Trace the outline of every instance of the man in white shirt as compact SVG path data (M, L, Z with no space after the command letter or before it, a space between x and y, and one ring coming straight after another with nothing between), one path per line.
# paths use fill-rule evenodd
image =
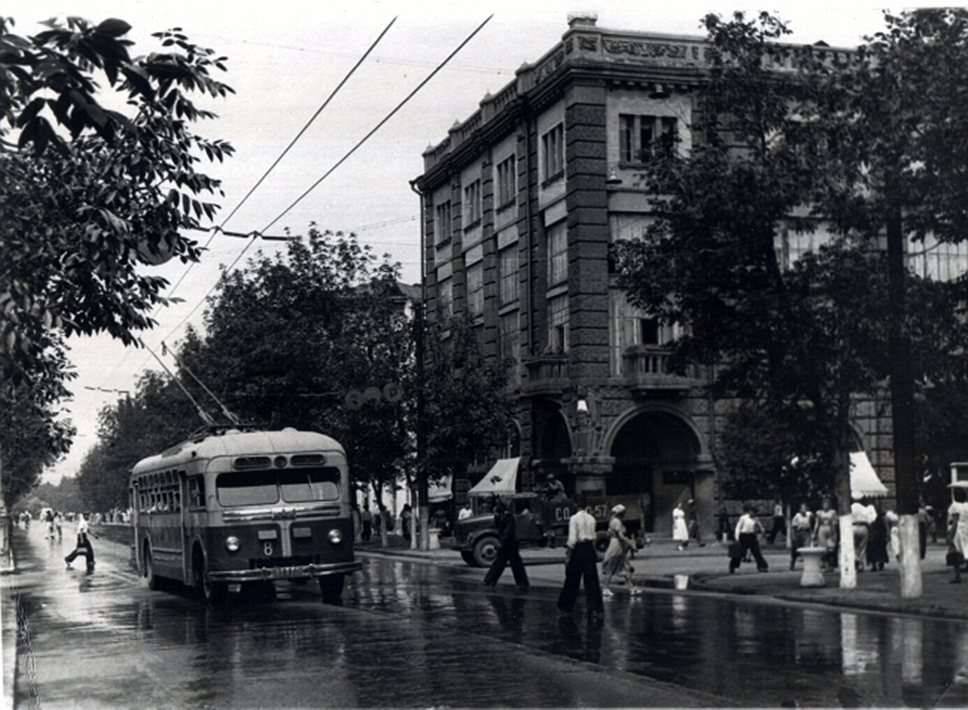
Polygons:
M90 534L88 528L88 524L83 514L79 514L77 528L77 543L76 547L65 559L68 568L71 568L71 564L78 555L83 555L86 557L87 571L90 572L94 570L95 560L93 548L90 542Z
M754 558L759 572L768 572L768 564L761 554L757 535L763 532L763 527L753 513L753 507L746 503L743 507L744 512L737 524L735 530L735 536L738 543L738 556L734 554L730 559L729 568L731 575L738 568L748 549Z
M582 581L584 582L587 609L589 613L601 612L604 608L602 592L597 572L597 557L594 545L596 537L596 521L586 507L584 498L580 493L573 498L578 510L569 518L569 531L566 556L566 577L556 606L562 614L569 614L573 612Z
M468 500L460 510L458 514L458 520L463 520L472 516L472 510L470 501Z

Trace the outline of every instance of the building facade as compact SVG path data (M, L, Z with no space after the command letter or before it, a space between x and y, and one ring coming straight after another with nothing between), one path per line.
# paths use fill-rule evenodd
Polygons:
M640 170L660 150L690 151L695 90L704 75L705 47L703 39L598 29L594 17L572 17L561 41L534 64L525 64L498 94L485 96L475 114L453 126L445 139L424 151L424 173L413 182L422 197L422 258L428 318L463 315L472 320L487 356L511 360L507 395L514 400L518 430L512 433L509 454L527 457L527 478L555 472L568 488L622 500L641 512L648 530L671 531L671 512L677 502L694 498L707 531L717 508L717 475L711 450L731 403L713 400L702 386L711 374L697 367L683 376L668 372L669 342L677 337L676 327L658 325L627 302L608 256L612 241L640 236L651 220ZM857 402L857 439L888 486L893 482L889 406L878 399ZM792 233L776 246L784 259L793 259L811 246Z

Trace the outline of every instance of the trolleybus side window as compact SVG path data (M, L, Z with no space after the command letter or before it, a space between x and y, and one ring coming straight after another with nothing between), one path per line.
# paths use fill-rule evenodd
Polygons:
M188 487L189 509L200 509L205 507L204 484L204 479L200 476L194 476L188 479Z
M139 512L143 513L166 512L179 512L181 507L181 494L177 475L173 472L167 472L163 474L152 474L141 478L138 482L138 494Z

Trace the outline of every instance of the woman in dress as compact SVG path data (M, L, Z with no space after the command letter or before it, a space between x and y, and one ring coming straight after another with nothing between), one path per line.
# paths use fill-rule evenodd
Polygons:
M689 540L689 536L688 527L686 521L686 514L684 510L682 502L678 502L673 512L673 537L674 541L679 542L677 550L682 551L688 546Z
M953 501L948 509L948 546L947 563L954 568L954 576L953 583L961 582L961 569L968 551L968 501L968 492L963 488L952 487L952 493Z
M610 597L614 595L610 588L610 583L613 576L618 575L623 576L630 585L632 568L628 558L635 546L634 541L628 535L622 518L626 510L625 506L619 504L612 508L608 529L609 539L609 544L602 563L602 575L605 579L603 596ZM633 594L638 590L631 588Z
M877 505L873 505L874 516L870 524L870 530L866 553L867 557L867 562L870 567L871 571L882 571L889 560L888 555L888 530L885 518L881 513Z
M838 517L836 511L832 507L832 502L830 498L823 498L822 509L815 515L816 527L814 535L818 546L826 548L827 552L823 558L823 565L825 570L837 567L836 554L838 537L837 530Z

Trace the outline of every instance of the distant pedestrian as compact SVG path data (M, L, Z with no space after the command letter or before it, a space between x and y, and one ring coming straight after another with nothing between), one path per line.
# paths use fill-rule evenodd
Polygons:
M597 557L594 545L596 537L596 524L595 519L588 509L583 495L579 494L574 497L574 502L578 509L570 518L566 557L566 577L557 602L557 609L563 614L571 614L574 608L581 584L584 583L587 611L591 613L604 611L603 599L597 569Z
M738 568L746 552L750 552L755 560L759 572L768 572L768 564L762 555L759 544L758 535L765 532L761 524L754 514L753 508L749 503L743 506L744 514L740 517L735 530L735 534L738 544L737 555L731 556L729 570L731 574Z
M859 496L855 496L854 501L851 506L851 513L854 543L855 567L861 573L864 569L864 562L866 558L866 552L870 534L870 514L867 506L862 503Z
M930 521L931 515L929 509L923 498L919 500L919 505L917 517L918 521L918 531L920 559L924 560L926 555L928 531L930 526Z
M695 540L699 547L704 547L705 543L702 539L702 535L698 513L697 506L694 500L691 498L688 502L688 508L687 512L688 518L688 531L690 540Z
M384 516L378 502L376 511L373 517L373 534L377 537L381 537Z
M889 560L888 553L888 530L885 518L880 512L876 505L872 505L873 511L873 518L869 525L869 535L867 547L866 558L871 571L882 571Z
M360 511L357 505L355 503L351 509L351 516L353 524L354 537L354 541L360 541L362 532L362 528Z
M885 514L885 520L888 530L889 547L890 555L896 562L900 562L900 540L899 517L893 510L888 510Z
M678 543L677 550L682 551L688 547L689 541L689 533L686 521L686 514L683 508L682 502L678 502L673 511L673 540Z
M616 575L624 577L632 593L636 594L638 590L631 585L631 578L632 568L629 558L635 548L635 541L628 537L623 519L626 509L624 505L618 504L612 508L608 531L609 535L609 544L606 550L602 564L602 575L605 579L603 589L603 596L608 597L614 596L610 586L612 577Z
M791 544L790 571L794 570L796 560L799 555L799 548L809 546L813 528L813 522L807 506L804 502L794 516L791 522Z
M788 536L786 521L782 503L779 498L775 498L773 507L772 526L768 538L768 544L773 545L778 535L781 533L786 537Z
M401 530L404 538L409 542L411 538L411 534L413 518L411 507L409 503L404 503L400 516L401 526Z
M362 527L362 532L361 536L362 542L366 543L370 541L373 529L373 516L370 510L367 502L365 501L362 512L360 515Z
M954 568L954 576L953 582L958 584L961 580L961 569L968 551L968 496L963 488L952 488L952 494L953 500L948 509L948 526L947 531L948 551L946 557L946 563Z
M520 555L516 527L515 515L508 508L503 501L498 501L495 507L495 526L497 530L500 547L495 558L484 579L484 585L492 588L496 586L505 568L510 564L516 584L520 590L526 590L529 586L529 582L525 567Z
M832 500L828 497L824 497L822 507L815 517L815 529L814 536L818 545L827 550L822 560L824 570L835 569L837 565L837 551L839 536L837 511L832 508Z
M719 542L728 543L733 536L733 531L729 519L729 513L724 502L720 507L717 513L717 519L718 523L717 532L717 538Z
M89 538L94 534L89 531L88 524L83 514L78 516L77 531L77 537L76 548L65 558L65 562L68 568L71 568L71 564L78 555L84 555L86 559L86 567L88 572L94 571L95 561L94 551Z

